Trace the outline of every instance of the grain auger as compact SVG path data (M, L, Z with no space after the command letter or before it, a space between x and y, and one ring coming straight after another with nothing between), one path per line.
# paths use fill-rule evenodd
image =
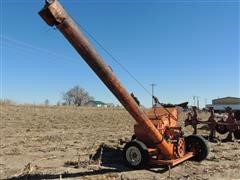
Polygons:
M45 5L39 13L39 14L45 21L48 25L56 27L76 50L83 59L103 82L136 121L137 123L134 127L134 134L132 140L126 143L123 152L123 158L127 165L136 168L144 167L144 166L152 164L158 164L172 166L191 158L194 160L199 161L204 160L208 154L208 146L202 136L192 135L184 137L181 127L177 127L178 115L177 107L153 107L147 114L142 110L131 95L127 91L120 82L109 67L83 34L70 16L66 12L61 4L56 0L46 0Z
M214 113L214 109L213 107L209 107L210 116L209 116L208 120L204 121L198 118L197 109L196 107L193 107L191 113L188 113L187 119L185 121L185 126L191 125L194 129L193 134L197 134L197 125L201 124L205 124L208 125L210 131L209 138L212 141L216 141L216 131L220 134L224 134L228 133L228 136L224 139L221 141L232 141L232 134L234 135L235 139L240 139L240 111L238 110L233 111L230 107L226 107L225 109L225 113L222 115L217 115Z

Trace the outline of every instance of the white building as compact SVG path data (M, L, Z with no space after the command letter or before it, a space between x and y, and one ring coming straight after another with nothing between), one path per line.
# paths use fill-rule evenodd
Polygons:
M236 97L225 97L223 98L213 99L211 104L206 105L206 108L211 107L215 108L213 109L219 111L224 111L226 107L230 107L234 110L240 110L240 98Z

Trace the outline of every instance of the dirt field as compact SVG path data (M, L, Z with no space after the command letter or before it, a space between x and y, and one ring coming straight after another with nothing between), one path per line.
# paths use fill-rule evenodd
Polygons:
M121 157L121 147L119 143L120 139L128 138L132 137L134 120L128 114L124 109L79 108L75 107L14 106L5 105L1 105L1 125L0 176L1 179L85 179L240 179L240 141L225 143L209 143L211 152L206 160L200 163L187 161L171 169L169 178L169 171L163 167L144 170L132 170L124 167ZM191 134L192 130L189 126L185 131L185 134ZM203 127L200 133L206 134L208 133ZM207 117L207 114L201 114L201 116Z

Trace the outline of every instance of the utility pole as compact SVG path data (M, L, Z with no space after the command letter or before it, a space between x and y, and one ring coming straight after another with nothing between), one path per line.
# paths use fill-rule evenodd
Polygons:
M154 92L154 87L158 84L151 83L150 85L152 89L152 108L154 104L154 98L153 100Z
M197 107L199 110L199 96L197 96Z
M194 94L193 99L193 104L195 107L196 105L199 110L199 96L195 96Z
M193 105L196 106L196 96L193 96Z

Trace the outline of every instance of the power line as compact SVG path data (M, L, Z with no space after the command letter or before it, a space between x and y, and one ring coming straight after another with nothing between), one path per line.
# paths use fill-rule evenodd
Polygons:
M38 47L28 43L21 41L5 36L1 35L1 39L4 39L8 41L7 43L9 43L13 45L22 47L26 47L28 48L23 48L24 51L31 49L38 52L41 51L48 55L53 56L56 58L65 60L68 59L72 59L74 58L70 58L63 55L59 55L59 53L55 53L51 51L47 50L43 48ZM80 24L75 20L76 22L85 33L93 40L94 40L97 45L104 50L106 54L110 56L112 60L120 66L137 84L143 89L152 97L153 94L146 89L145 87L132 73L111 54L96 38L90 33ZM72 62L77 62L75 61L69 61ZM0 43L3 44L3 42Z
M16 44L9 43L3 42L5 43L0 43L4 45L4 48L7 48L11 50L14 50L14 54L15 53L23 55L24 59L25 60L32 60L33 58L24 58L26 57L31 57L29 56L37 57L38 55L38 58L40 53L42 56L42 52L36 52L30 49L25 50L27 49L25 48L20 46L14 45ZM43 55L47 57L48 58L44 58L42 57L40 58L45 60L42 62L50 62L50 63L66 65L66 62L62 59L52 56L48 55L49 54L45 54ZM78 62L70 61L68 61L68 63L74 63L74 64Z
M46 49L38 47L29 43L25 42L15 39L5 36L0 36L4 39L13 43L18 44L18 45L27 47L32 49L38 52L41 51L45 53L49 54L58 58L72 60L76 61L76 59L67 57L67 56L59 54L60 53L56 53L52 51L50 51Z
M74 19L74 20L78 25L92 40L101 48L105 51L105 53L109 55L113 61L119 65L134 81L135 79L135 81L141 88L145 90L145 92L151 96L152 97L151 91L150 93L145 87L131 72L122 64L105 48L93 35L86 30L86 28L85 28Z
M65 62L75 63L79 63L74 58L70 58L66 56L57 54L57 53L47 50L43 48L38 47L28 43L11 38L5 36L1 36L2 40L3 39L5 40L0 43L3 44L4 44L11 48L13 45L13 47L21 50L21 52L23 52L35 54L37 53L40 54L44 53L44 55L46 55L55 59L67 61Z

